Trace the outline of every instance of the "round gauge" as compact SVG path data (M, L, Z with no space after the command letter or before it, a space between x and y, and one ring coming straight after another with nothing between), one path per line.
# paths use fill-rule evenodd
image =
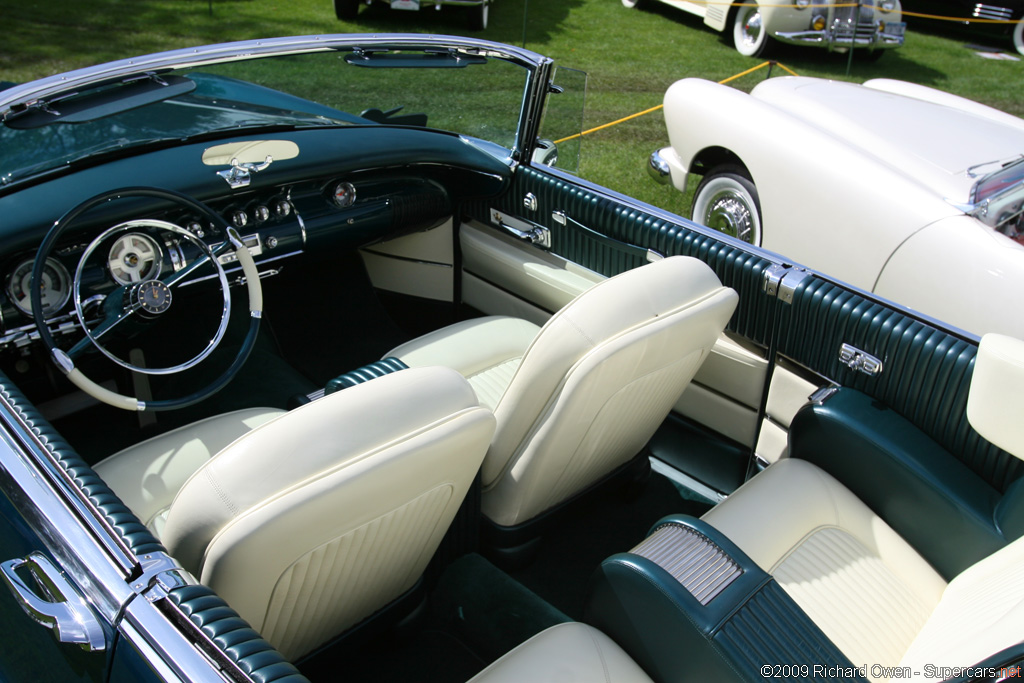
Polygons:
M128 233L118 238L113 244L108 255L108 267L111 275L115 281L122 285L128 285L157 278L161 269L162 253L157 243L147 235L139 233Z
M59 311L67 302L71 294L70 276L66 268L58 261L52 258L46 258L40 283L41 299L44 317L49 316ZM12 273L7 284L7 295L15 306L26 315L32 315L31 292L31 282L34 260L26 259L18 264Z
M341 208L346 208L354 204L356 197L356 188L351 183L345 182L340 182L334 188L332 198L335 204Z

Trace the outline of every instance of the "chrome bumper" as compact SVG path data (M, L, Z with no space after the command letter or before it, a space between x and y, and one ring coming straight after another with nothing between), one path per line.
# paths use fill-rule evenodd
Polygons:
M830 49L855 47L894 48L904 44L905 23L901 22L886 25L885 29L878 29L874 22L857 24L837 19L833 23L831 27L818 31L812 30L789 32L778 32L774 35L780 41L793 44L807 44L824 46Z
M657 182L663 185L667 185L671 183L671 170L669 164L662 156L659 151L655 151L650 156L647 170L650 176Z

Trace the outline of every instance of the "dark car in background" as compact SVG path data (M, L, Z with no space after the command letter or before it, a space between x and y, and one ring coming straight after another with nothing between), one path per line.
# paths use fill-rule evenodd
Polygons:
M1024 0L999 0L993 3L974 2L970 0L907 0L903 3L907 19L913 29L923 24L946 31L954 31L974 35L997 43L995 47L1011 44L1018 53L1024 54ZM931 17L942 17L956 19L956 21L936 20Z
M488 25L490 6L494 0L333 0L334 7L337 18L343 20L356 20L361 5L387 4L394 10L416 11L428 9L440 10L443 6L464 7L467 14L468 26L471 30L477 31L486 29Z

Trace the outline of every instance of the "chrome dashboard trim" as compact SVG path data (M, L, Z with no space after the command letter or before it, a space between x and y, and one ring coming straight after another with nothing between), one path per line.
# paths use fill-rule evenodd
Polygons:
M262 259L256 264L257 268L263 265L281 260L287 258L302 255L303 251L294 251L272 257ZM210 275L199 278L195 278L181 282L178 286L185 287L208 281L216 277L216 275ZM231 274L241 271L241 267L238 266L230 268L225 268L225 274ZM233 285L242 284L236 280L228 283Z
M186 229L167 221L156 219L144 219L125 222L105 230L92 240L80 258L73 282L73 299L79 326L95 348L113 363L128 370L149 375L169 375L191 368L204 360L213 352L225 335L230 321L231 300L227 278L221 262L215 254L219 244L212 247ZM109 235L143 226L169 232L180 236L198 248L204 257L214 265L216 272L211 277L219 278L224 298L220 323L213 337L199 353L185 362L164 368L141 367L119 358L100 343L99 339L87 325L80 290L84 267L93 252ZM104 330L104 334L131 316L140 307L134 306L122 310L120 317L110 326ZM183 285L176 276L163 283L169 291L171 287ZM229 230L228 235L231 242L241 246L241 242L233 231Z

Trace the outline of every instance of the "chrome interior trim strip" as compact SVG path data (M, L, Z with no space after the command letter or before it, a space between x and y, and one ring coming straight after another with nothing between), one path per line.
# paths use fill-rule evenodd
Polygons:
M656 563L668 572L703 605L707 605L730 584L744 572L721 548L695 529L667 522L629 552Z

